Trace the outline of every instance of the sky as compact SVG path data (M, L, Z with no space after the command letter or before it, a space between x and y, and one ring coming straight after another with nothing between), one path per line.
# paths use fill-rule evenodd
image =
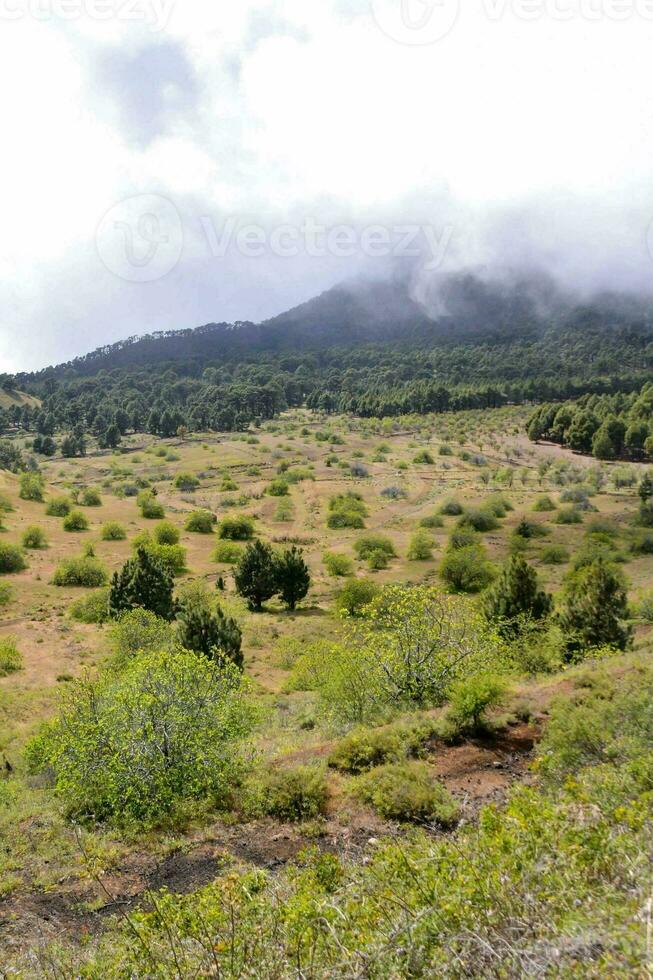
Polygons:
M405 268L420 282L466 266L491 276L498 268L540 266L580 292L611 287L653 292L653 0L147 0L0 0L0 311L0 371L34 370L132 335L223 321L266 319L354 275L384 276Z

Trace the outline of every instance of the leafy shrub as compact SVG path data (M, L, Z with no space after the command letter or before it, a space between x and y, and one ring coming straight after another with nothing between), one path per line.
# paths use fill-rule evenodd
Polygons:
M582 523L582 515L580 511L577 507L567 507L559 510L555 520L557 524L564 525L574 525Z
M27 472L20 475L19 486L19 498L30 501L43 502L44 482L42 475L36 472Z
M340 553L330 552L324 552L322 559L329 575L336 577L346 577L352 575L354 571L354 566L352 560L346 555Z
M355 578L348 581L338 593L335 600L336 609L340 612L353 616L358 616L364 607L368 605L379 593L379 588L375 583L368 579Z
M497 706L506 694L506 682L496 675L484 674L461 679L452 685L449 692L449 706L439 727L439 731L442 736L451 739L466 735L476 735L487 729L488 725L485 715L487 710Z
M71 817L111 820L119 824L155 824L174 812L181 801L206 800L221 807L228 804L245 768L240 744L251 728L252 714L237 669L220 667L189 652L147 652L132 660L119 675L112 671L95 682L85 681L68 685L58 717L46 726L28 748L30 771L53 771L56 791L67 803Z
M494 530L499 526L496 516L490 508L484 507L480 508L470 508L459 519L458 526L462 528L471 528L480 533L484 533Z
M481 545L472 545L452 550L448 550L440 567L440 574L443 580L450 589L455 592L474 593L479 592L490 584L495 576L495 570L491 563L487 560L485 552Z
M78 501L80 505L90 507L101 506L102 502L101 497L97 489L92 487L88 488L84 488L81 493Z
M447 546L449 550L457 550L472 546L482 547L481 539L478 533L471 528L463 528L457 527L451 532Z
M634 538L630 545L630 552L636 555L646 555L653 554L653 534L649 534L643 533Z
M185 524L185 529L190 532L205 534L212 534L216 523L215 515L210 510L198 510L191 513L188 517Z
M269 483L266 488L266 493L271 496L276 497L281 497L288 496L290 491L289 488L289 483L284 478L277 478Z
M139 504L143 518L151 520L162 520L165 516L165 508L151 492L142 497L139 493L140 504Z
M174 478L173 485L177 489L186 492L193 492L199 487L200 481L196 475L188 472L178 472Z
M454 499L452 499L443 503L440 508L440 514L444 516L461 516L464 512L464 507L460 502Z
M47 516L63 517L67 516L70 512L72 508L72 503L68 497L62 496L49 498L46 505L45 512Z
M563 564L569 561L570 555L568 549L562 545L552 544L543 549L540 556L540 560L545 564L549 564L558 565Z
M368 568L376 571L388 568L390 560L387 552L380 549L373 549L368 553L366 561Z
M46 534L43 528L38 525L29 525L25 530L22 535L21 541L23 548L36 550L48 548L48 542Z
M557 506L553 500L548 495L540 496L533 506L533 512L550 512L556 510Z
M52 581L54 585L62 587L82 587L95 588L106 585L108 581L108 575L105 569L96 559L87 557L65 559L60 562L55 571Z
M126 539L127 535L126 531L123 525L116 521L112 521L104 524L101 531L101 539L104 541L121 541Z
M331 529L341 529L345 528L362 529L365 525L365 518L368 512L365 504L359 494L351 492L346 494L337 495L330 500L329 507L329 514L327 520L327 526Z
M440 515L434 514L432 515L428 515L420 519L419 526L426 529L433 529L442 527L444 523Z
M180 545L159 544L150 537L148 533L144 532L135 537L132 544L133 552L137 553L139 549L144 549L154 560L158 562L173 576L182 575L186 570L186 549Z
M0 677L5 677L22 669L24 664L23 657L18 649L16 638L9 636L0 638Z
M221 539L233 541L249 541L254 537L255 529L254 519L247 515L236 515L223 518L218 527L218 534Z
M71 603L69 610L70 617L79 622L87 624L102 624L108 621L109 617L108 612L108 604L109 588L102 588L88 595L82 596Z
M0 583L0 608L1 608L9 604L14 598L14 590L8 583Z
M508 512L510 512L514 509L512 504L507 498L500 494L493 494L484 502L484 508L490 511L498 518L504 518Z
M382 490L380 495L386 499L393 500L405 499L407 496L407 492L403 487L397 486L388 486Z
M0 574L9 574L21 571L27 567L23 554L20 548L14 545L0 542Z
M350 464L350 472L353 478L358 479L365 479L369 477L369 470L363 463L359 462L354 462Z
M424 449L418 452L414 457L413 462L418 465L424 464L429 465L434 465L434 459L431 453L428 450Z
M367 534L357 540L354 544L354 550L360 560L368 560L373 553L380 553L385 555L389 558L395 557L396 553L392 541L388 538L380 534Z
M539 537L547 536L549 532L548 529L539 523L522 518L514 529L513 534L526 540L530 540Z
M225 540L217 544L211 555L212 562L227 564L235 564L239 562L243 553L243 549L238 543Z
M66 516L63 521L63 527L66 532L82 532L88 530L89 526L88 518L79 510L71 510Z
M436 780L429 766L425 762L411 761L398 764L388 764L373 769L355 778L350 791L359 801L371 806L384 818L401 821L430 821L449 828L458 820L459 807L444 786Z
M260 797L260 807L263 812L282 821L295 822L312 819L325 814L328 797L328 789L324 768L314 765L306 765L290 769L275 768L262 776L258 790Z
M424 561L431 560L433 556L434 541L430 535L424 531L416 531L411 538L407 556L409 561Z
M420 753L429 737L433 734L433 726L426 723L410 724L400 722L378 728L357 728L340 740L332 751L328 759L329 766L351 774L356 775L371 768L390 762L397 762Z
M179 543L180 537L180 533L176 526L169 521L162 521L153 528L152 533L155 543L163 545L174 545Z
M175 649L176 635L168 622L147 609L137 607L123 612L112 623L110 630L111 644L117 666L123 667L138 655L149 653L158 653Z

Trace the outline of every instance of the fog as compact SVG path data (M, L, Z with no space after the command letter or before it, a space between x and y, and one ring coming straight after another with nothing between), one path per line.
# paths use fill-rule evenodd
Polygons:
M461 270L471 270L480 282L523 285L542 311L604 290L653 293L653 120L650 70L653 12L645 2L491 3L487 0L324 0L245 0L238 4L208 5L205 0L113 1L109 8L84 0L63 9L56 0L0 3L0 80L2 88L3 157L0 166L1 370L37 369L133 334L235 320L265 320L346 279L409 277L412 296L437 317L453 300L445 285Z

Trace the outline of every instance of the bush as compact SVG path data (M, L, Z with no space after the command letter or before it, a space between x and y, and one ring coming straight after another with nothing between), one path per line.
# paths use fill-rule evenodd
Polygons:
M329 514L327 520L327 526L331 529L342 529L346 528L361 529L365 526L365 518L368 512L367 508L360 495L352 492L345 494L337 495L330 500L329 507Z
M12 636L0 638L0 677L5 677L22 669L24 664L23 657L18 649L16 639Z
M533 512L550 512L555 510L557 506L553 500L548 495L540 496L533 506Z
M440 575L450 590L455 592L474 593L479 592L490 584L495 576L495 569L487 559L484 550L481 545L472 545L453 550L448 550L440 567Z
M396 553L392 541L388 538L379 534L367 534L357 540L354 544L354 550L360 560L365 560L370 558L373 553L381 553L385 555L389 558L395 557Z
M328 758L329 766L354 775L389 762L398 762L410 756L418 755L433 732L433 726L426 723L413 725L400 722L378 728L357 728L339 741Z
M489 674L466 677L454 683L449 691L449 706L439 727L440 734L447 739L457 738L463 735L477 735L488 729L488 723L484 716L487 710L498 705L505 695L508 686L502 678Z
M277 478L269 483L265 490L267 494L274 497L283 497L289 495L289 484L284 478Z
M185 529L190 532L205 534L213 534L214 526L217 522L214 514L208 510L198 510L191 513L188 517L185 524Z
M80 558L65 559L57 566L52 581L54 585L62 587L82 587L95 588L108 584L108 575L105 569L96 559L87 557L78 557Z
M186 492L193 492L199 487L200 481L196 475L188 472L178 472L173 481L173 486L177 489Z
M218 534L221 539L236 541L249 541L254 537L255 529L255 523L253 518L247 515L235 515L235 516L223 518L218 527Z
M388 486L382 490L380 495L386 499L393 500L405 499L408 495L406 490L402 487L398 486Z
M444 786L436 780L429 766L425 762L412 761L399 764L389 764L375 768L359 776L353 781L351 792L361 802L371 806L384 818L401 821L430 821L444 827L450 827L458 820L459 807Z
M353 616L358 616L364 607L368 605L379 593L379 588L375 583L368 579L355 578L346 583L338 593L335 600L336 609L340 612Z
M443 503L440 509L440 514L444 516L461 516L464 512L464 508L462 504L456 500L451 499Z
M121 541L126 539L127 535L125 528L119 522L113 521L104 524L101 531L101 539L104 541Z
M513 506L507 498L500 494L494 494L488 497L484 505L484 508L491 511L496 518L504 518L508 512L510 512L514 509Z
M424 449L418 452L413 459L413 463L419 465L423 464L430 465L434 465L434 459L431 453L428 450Z
M169 521L162 521L154 527L152 532L154 541L158 544L163 545L175 545L179 543L180 537L180 531Z
M274 769L262 776L258 791L260 795L260 808L265 814L287 822L296 822L315 818L325 814L328 797L328 790L325 772L322 767L314 765L307 765L289 769Z
M482 508L472 508L466 511L459 519L458 526L462 528L471 528L480 533L484 533L494 530L499 526L497 518L490 508L484 507Z
M426 529L433 529L442 527L444 522L440 516L436 514L432 515L428 515L420 519L419 526Z
M43 502L44 482L43 478L40 473L32 472L22 473L19 482L19 498L29 501Z
M9 574L21 571L27 567L23 554L20 548L14 545L4 543L0 543L0 574Z
M447 546L449 550L457 550L472 546L482 547L480 536L477 532L470 528L455 528L450 535Z
M575 507L568 507L560 509L556 518L556 523L562 525L574 525L582 523L582 513Z
M48 548L48 541L44 529L37 525L29 525L25 530L22 535L21 541L23 548L36 550Z
M146 532L134 538L133 547L135 553L141 547L155 560L164 566L172 577L181 575L187 570L186 561L186 549L180 545L173 545L159 544L152 540Z
M80 510L71 510L66 516L63 521L63 529L68 532L80 532L87 531L89 527L89 522L85 515Z
M354 566L353 562L348 556L341 553L331 552L325 552L322 557L323 562L327 570L328 574L334 577L345 577L353 575L354 571Z
M90 507L101 506L102 502L99 492L94 488L84 488L81 493L78 501L80 505Z
M0 583L0 609L10 604L14 597L14 589L7 583Z
M542 563L547 564L559 565L568 562L570 557L568 549L561 545L552 544L543 549L540 556Z
M636 613L638 618L648 623L653 623L653 591L647 591L640 599L636 605Z
M434 541L430 535L424 531L417 531L412 537L410 543L407 556L409 561L427 561L433 558Z
M69 514L72 508L72 503L68 497L62 496L58 496L49 499L46 505L45 512L47 516L65 517Z
M221 541L214 549L211 555L212 562L227 564L235 564L239 562L243 553L242 547L237 543L229 541Z
M374 549L368 553L366 561L368 568L376 571L388 568L390 560L387 552L380 549Z
M72 619L79 622L87 624L102 624L108 621L108 604L109 588L102 588L88 595L83 596L73 601L70 606L69 613Z
M84 681L68 685L58 717L46 726L28 748L28 761L32 772L53 771L56 793L67 801L69 814L77 818L110 820L118 824L154 825L173 814L182 801L206 800L216 806L228 806L245 768L240 743L251 730L252 714L236 668L222 668L189 652L144 653L129 663L120 675L110 671L95 682Z
M514 529L513 534L525 540L530 540L539 537L547 536L549 532L547 528L542 525L524 518L522 518Z
M153 495L149 494L143 498L140 504L141 513L143 518L153 520L162 520L165 516L165 510L162 504Z
M111 644L117 666L124 667L137 655L170 651L174 649L176 641L176 634L168 622L149 610L140 607L136 607L131 610L123 612L114 620L110 630Z

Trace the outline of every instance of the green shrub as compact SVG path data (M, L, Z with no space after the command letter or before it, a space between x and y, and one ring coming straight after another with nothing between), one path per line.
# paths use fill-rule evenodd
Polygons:
M342 529L346 528L361 529L365 527L365 518L368 513L367 507L359 494L352 492L338 495L329 500L329 514L327 520L327 526L331 529Z
M498 518L504 518L508 512L510 512L514 509L512 503L504 496L500 494L493 494L484 502L484 508L489 510Z
M32 772L52 771L57 794L66 802L69 815L78 819L110 820L118 824L155 825L172 816L182 802L205 800L215 806L228 806L246 766L240 746L252 727L252 712L237 669L221 667L192 653L161 651L136 656L121 673L107 672L94 682L86 680L67 685L59 716L45 726L28 748L28 763Z
M218 527L218 534L221 539L233 541L249 541L254 537L255 529L255 523L253 518L247 515L236 515L223 518Z
M21 571L27 567L22 551L18 546L0 542L0 574L9 574Z
M82 532L88 530L89 526L88 518L79 510L71 510L66 516L63 521L63 527L66 532Z
M471 676L460 680L452 685L449 692L449 705L439 728L440 734L447 738L457 738L463 735L477 735L488 729L488 723L485 717L486 710L497 706L505 696L507 688L505 681L496 675L487 674Z
M132 548L135 554L142 547L148 554L161 563L171 575L176 576L183 574L186 570L186 549L180 545L159 544L151 538L148 532L143 532L135 537L132 543Z
M419 526L426 529L433 529L442 527L444 522L440 516L436 514L432 515L428 515L420 519Z
M367 534L357 540L354 544L354 550L360 560L367 560L374 553L381 553L385 555L389 558L395 557L396 553L394 546L391 540L385 536L380 534Z
M10 513L14 511L14 507L10 499L3 494L0 494L0 514Z
M102 502L101 497L97 489L90 487L92 488L84 488L81 493L78 501L80 505L90 507L101 506Z
M462 528L458 527L453 529L450 535L447 546L449 550L457 550L472 546L482 547L481 539L478 533L471 528Z
M152 532L155 543L163 545L174 545L179 543L180 537L180 531L169 521L162 521L153 528Z
M46 505L45 512L47 516L63 517L67 516L70 512L72 508L72 503L68 497L62 496L49 498Z
M413 459L413 463L419 465L423 464L430 465L434 465L434 459L431 453L428 450L424 449L418 452Z
M424 531L416 531L411 538L407 556L409 561L427 561L433 558L434 541L430 535Z
M87 557L65 559L60 562L55 571L52 581L54 585L62 587L82 587L95 588L106 585L108 581L108 575L105 569L96 559Z
M278 497L289 496L289 483L284 478L277 478L269 483L266 489L266 493L271 496Z
M186 492L191 492L196 490L200 486L200 481L196 475L188 472L178 472L173 481L173 486L177 489Z
M72 602L69 609L69 613L72 619L79 622L87 624L102 624L108 621L109 617L108 612L108 603L109 587L100 589L89 594L80 597Z
M44 483L42 475L36 472L28 472L21 474L19 482L19 497L23 500L40 502L43 501Z
M336 609L340 612L353 616L358 616L364 607L368 605L379 593L379 588L375 583L368 579L355 578L348 581L338 593L335 600Z
M185 524L185 529L190 532L204 534L212 534L216 523L216 517L211 511L202 509L192 512L188 517Z
M104 541L121 541L126 539L127 535L126 531L123 525L116 521L112 521L104 524L101 531L101 539Z
M380 549L374 549L368 553L366 563L369 569L376 571L388 568L390 560L387 552Z
M140 505L141 513L143 518L151 520L162 520L165 516L165 510L163 506L158 500L157 498L150 494L143 499Z
M540 496L533 506L533 512L550 512L555 510L557 506L553 500L547 495Z
M564 525L574 525L582 523L582 514L578 508L573 506L560 509L555 520L557 524Z
M429 737L433 734L433 726L427 723L411 724L400 722L378 728L357 728L340 740L329 756L328 761L329 766L351 774L356 775L371 768L390 762L399 762L408 757L420 754Z
M124 667L137 655L149 653L157 653L174 650L177 635L169 623L151 611L140 607L131 610L122 612L112 623L110 630L111 644L117 666Z
M0 638L0 677L4 677L23 669L24 664L23 657L18 649L16 638L9 636Z
M14 597L14 591L11 585L4 582L0 584L0 608L4 607L10 604Z
M351 792L361 802L371 806L384 818L401 821L429 821L447 827L454 825L459 815L458 805L443 785L437 781L430 767L425 762L411 761L398 764L389 764L374 768L352 780Z
M44 529L37 525L29 525L22 534L21 541L23 548L36 550L48 548L48 540Z
M568 549L561 545L553 544L543 548L540 557L542 563L547 564L559 565L568 562L570 557Z
M494 530L499 526L498 521L492 510L486 507L480 508L470 508L459 519L458 526L462 528L471 528L480 533L485 533Z
M473 545L453 550L448 550L440 566L440 575L450 590L455 592L472 593L479 592L490 584L495 576L495 570L491 563L487 560L485 552L481 545Z
M322 557L323 562L327 570L328 574L334 577L346 577L352 575L354 571L354 566L352 560L346 555L334 552L325 552Z
M443 503L440 508L440 514L444 516L461 516L464 512L464 507L459 501L452 499Z
M522 518L514 529L513 534L525 540L530 540L539 537L548 536L549 530L539 523Z
M212 562L227 564L237 564L241 559L243 552L242 548L238 543L225 540L217 544L211 555Z
M314 765L307 765L289 769L276 768L271 770L261 777L258 789L260 796L260 805L262 812L279 820L289 822L296 822L315 818L325 814L328 798L328 790L325 772L322 767Z

